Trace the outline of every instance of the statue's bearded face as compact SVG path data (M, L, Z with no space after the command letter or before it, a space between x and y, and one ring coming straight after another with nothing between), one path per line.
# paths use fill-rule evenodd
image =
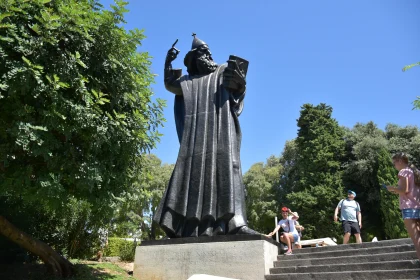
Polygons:
M217 67L217 65L213 60L211 56L211 53L207 45L202 45L197 51L196 61L199 74L209 74L215 71Z

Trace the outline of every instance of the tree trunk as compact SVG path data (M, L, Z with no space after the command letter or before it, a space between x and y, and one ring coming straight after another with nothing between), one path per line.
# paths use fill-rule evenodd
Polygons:
M66 259L53 250L50 246L43 242L32 237L19 229L12 224L6 219L0 215L0 234L1 234L30 252L40 257L48 268L48 269L54 276L63 277L70 277L73 273L73 265Z

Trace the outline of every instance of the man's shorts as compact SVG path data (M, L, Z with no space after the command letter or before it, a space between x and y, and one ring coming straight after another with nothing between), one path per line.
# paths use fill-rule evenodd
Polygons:
M420 209L402 209L402 216L404 220L407 219L420 219Z
M359 234L360 234L360 228L358 222L346 221L342 221L342 226L344 233Z

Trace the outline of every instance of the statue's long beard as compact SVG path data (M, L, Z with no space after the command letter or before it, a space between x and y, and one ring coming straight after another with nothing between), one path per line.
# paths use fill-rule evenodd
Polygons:
M209 74L215 71L217 67L217 64L212 60L204 56L202 56L197 58L197 64L198 72L201 74Z

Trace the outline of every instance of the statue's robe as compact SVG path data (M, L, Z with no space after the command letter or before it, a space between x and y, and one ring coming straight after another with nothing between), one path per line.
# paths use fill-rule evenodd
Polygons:
M226 90L223 85L223 71L227 65L221 65L211 74L200 76L193 76L185 75L176 80L165 78L165 84L167 89L177 94L175 98L175 117L178 135L180 142L180 149L174 170L168 186L154 217L154 221L158 222L169 237L210 236L218 234L233 234L241 227L246 225L245 199L240 160L241 131L239 126L238 117L242 110L245 93L233 94Z

